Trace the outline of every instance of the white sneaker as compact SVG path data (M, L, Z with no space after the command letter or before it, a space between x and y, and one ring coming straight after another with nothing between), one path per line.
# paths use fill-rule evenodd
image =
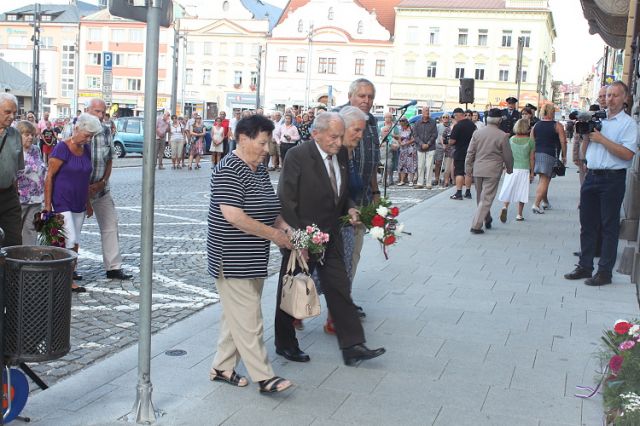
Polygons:
M541 208L535 205L533 205L532 208L532 212L535 214L544 214L544 210Z
M414 183L413 182L409 182L408 186L411 187L415 186L414 185Z

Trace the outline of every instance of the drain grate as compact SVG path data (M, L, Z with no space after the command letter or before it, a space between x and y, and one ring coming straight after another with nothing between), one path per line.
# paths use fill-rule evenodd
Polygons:
M170 356L183 356L187 354L187 351L180 349L173 349L165 352L165 355Z

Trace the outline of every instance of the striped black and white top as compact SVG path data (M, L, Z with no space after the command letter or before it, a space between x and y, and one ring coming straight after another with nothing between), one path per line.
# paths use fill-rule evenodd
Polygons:
M232 226L223 216L220 209L221 204L240 208L250 217L268 226L272 226L280 212L280 203L275 193L266 168L261 164L255 172L242 160L233 153L229 153L213 170L211 182L211 197L208 215L207 252L208 262L208 272L216 279L220 274L221 264L225 278L263 278L267 276L267 269L270 241L256 236L250 235Z

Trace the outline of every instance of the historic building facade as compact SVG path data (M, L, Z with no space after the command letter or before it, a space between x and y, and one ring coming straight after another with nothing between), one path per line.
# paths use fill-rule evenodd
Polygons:
M524 37L520 105L530 103L535 105L551 99L551 65L553 61L553 42L556 36L553 18L547 0L488 0L481 2L473 0L403 0L396 9L396 29L393 54L393 74L390 92L389 105L401 105L412 99L431 104L436 109L451 109L458 105L459 78L475 78L475 104L469 106L482 111L486 105L502 105L507 96L517 96L516 69L519 37Z

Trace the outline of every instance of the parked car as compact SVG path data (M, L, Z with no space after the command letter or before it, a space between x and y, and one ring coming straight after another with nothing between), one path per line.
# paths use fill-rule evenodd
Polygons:
M123 117L115 120L116 130L113 140L115 153L118 158L122 158L131 153L143 154L144 130L144 119L141 117ZM171 149L169 144L165 144L164 158L171 158Z

